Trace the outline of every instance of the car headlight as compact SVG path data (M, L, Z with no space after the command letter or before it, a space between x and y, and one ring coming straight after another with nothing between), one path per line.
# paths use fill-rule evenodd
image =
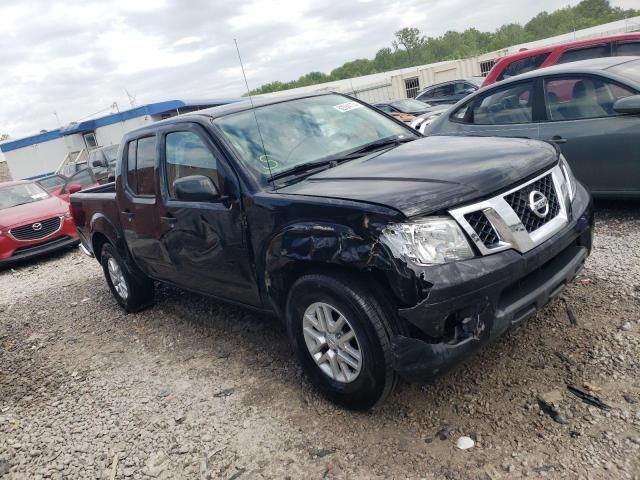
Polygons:
M564 156L561 153L560 158L560 167L565 178L567 189L567 193L570 201L574 200L576 192L576 183L575 178L569 165Z
M418 265L428 265L439 264L468 259L474 257L474 253L471 247L459 226L454 220L447 217L431 217L410 223L393 224L386 227L381 235L381 241L390 248L394 255Z

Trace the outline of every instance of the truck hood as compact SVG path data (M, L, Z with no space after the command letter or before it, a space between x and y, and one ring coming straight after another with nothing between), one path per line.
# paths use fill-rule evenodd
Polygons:
M558 157L556 149L547 143L529 140L504 138L435 136L416 140L385 151L350 161L310 176L304 180L277 190L281 194L302 195L359 201L383 205L397 209L408 217L431 213L487 197L526 178L554 164Z
M64 215L68 209L68 204L54 195L48 198L34 202L0 210L0 227L6 229L58 216Z

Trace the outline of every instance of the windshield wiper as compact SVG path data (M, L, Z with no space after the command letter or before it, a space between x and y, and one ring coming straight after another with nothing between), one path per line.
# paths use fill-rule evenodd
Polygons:
M298 165L275 174L270 178L274 180L319 168L329 166L336 166L340 163L349 160L361 157L367 153L375 151L385 147L393 145L397 146L404 143L417 139L419 137L406 137L400 138L395 136L383 138L343 154L333 155L322 160Z
M399 137L395 136L393 137L388 137L380 139L366 145L348 153L345 156L364 153L373 151L389 146L399 146L400 144L409 142L417 139L419 137Z
M321 161L313 162L302 164L296 166L282 171L275 174L271 177L272 180L294 175L297 173L305 172L307 171L326 166L330 166L331 164L336 163L336 159L326 159Z

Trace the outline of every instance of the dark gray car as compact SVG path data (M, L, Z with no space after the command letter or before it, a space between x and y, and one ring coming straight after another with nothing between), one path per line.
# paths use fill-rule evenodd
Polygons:
M433 105L452 104L457 102L471 93L477 91L480 86L482 80L475 77L468 79L463 79L444 82L432 85L419 92L415 99Z
M549 141L558 145L571 166L577 178L589 187L595 195L611 197L640 196L640 57L608 57L549 67L517 76L480 90L455 105L448 114L440 116L425 131L425 135L461 135L521 137Z

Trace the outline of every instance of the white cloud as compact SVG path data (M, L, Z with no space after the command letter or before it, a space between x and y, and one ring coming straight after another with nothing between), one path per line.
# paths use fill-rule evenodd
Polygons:
M0 109L0 133L8 132L14 138L59 126L52 112L56 111L65 123L105 108L116 101L122 106L128 104L124 88L136 95L139 103L177 98L197 98L241 95L245 90L232 39L238 38L251 88L273 80L287 81L313 70L326 72L354 58L373 57L378 49L390 45L394 32L405 26L417 26L425 35L436 36L448 31L475 27L481 30L492 30L506 22L525 22L540 11L565 7L568 0L487 0L480 4L466 0L430 0L347 1L279 0L113 0L108 2L95 0L24 0L18 4L0 3L0 17L3 21L0 51L2 105ZM612 0L613 4L625 7L638 7L637 0Z

